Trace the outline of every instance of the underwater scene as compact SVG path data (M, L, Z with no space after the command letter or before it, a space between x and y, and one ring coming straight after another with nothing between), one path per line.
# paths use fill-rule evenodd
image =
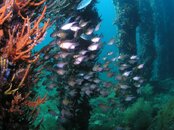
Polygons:
M174 0L0 0L0 130L174 130Z

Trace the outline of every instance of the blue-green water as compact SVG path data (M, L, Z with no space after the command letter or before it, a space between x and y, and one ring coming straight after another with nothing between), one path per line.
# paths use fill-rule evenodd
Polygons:
M152 80L142 84L141 88L137 90L139 94L138 98L133 102L129 104L124 107L124 104L120 104L117 96L114 92L116 88L120 81L115 81L115 77L108 78L106 73L104 74L101 73L99 76L104 82L112 81L114 86L110 88L110 94L106 97L99 97L91 99L91 105L93 108L89 122L89 129L102 130L110 129L115 130L135 130L158 129L162 129L166 130L170 129L172 130L172 126L167 123L174 117L168 117L164 114L164 120L159 121L162 115L159 115L158 112L167 113L172 113L172 108L165 108L172 103L172 90L173 82L172 77L168 77L164 80L159 80L158 75L159 71L158 68L159 64L157 60L159 60L159 54L158 54L154 61L155 65L149 66L147 67L153 67L153 77L157 77ZM103 36L101 40L105 43L100 54L98 57L98 61L105 65L105 61L102 61L102 58L106 56L108 52L114 52L113 56L108 57L108 61L111 61L113 57L118 57L119 53L119 49L117 45L113 47L106 44L110 39L114 38L117 40L119 33L118 34L119 29L115 21L119 15L119 10L115 9L119 7L114 6L113 1L109 0L100 1L95 5L101 19L101 26L97 34L102 34ZM143 38L154 38L150 44L154 44L157 53L160 53L159 49L160 43L158 39L158 34L163 35L158 32L156 27L155 21L158 22L157 16L155 16L155 11L157 11L154 6L155 4L155 0L154 3L148 3L151 5L142 4L142 6L147 6L147 8L151 7L154 12L153 16L153 20L149 25L145 25L148 20L147 16L139 16L140 18L139 24L137 27L136 35L137 37L136 39L137 43L136 43L140 50L138 53L141 57L141 53L148 53L148 50L145 48L142 49L142 44L147 44L140 41L145 39L141 39L140 40L141 36L139 28L142 28L142 26L148 26L154 28L152 36L147 34L152 30L144 29L144 35L148 36ZM139 11L139 15L144 15L146 12L149 13L146 9L146 7L139 7L138 6ZM115 67L115 63L110 63L110 67L114 73L120 73L117 71L118 63ZM142 58L139 61L140 65L145 63ZM163 8L160 10L165 12ZM54 106L53 103L49 105ZM147 20L141 18L147 18ZM141 6L141 1L139 5ZM128 17L132 17L127 15L126 15ZM140 21L145 20L145 22ZM141 50L147 51L143 52ZM164 102L169 102L167 104ZM54 126L54 122L52 125ZM168 27L164 28L167 29Z

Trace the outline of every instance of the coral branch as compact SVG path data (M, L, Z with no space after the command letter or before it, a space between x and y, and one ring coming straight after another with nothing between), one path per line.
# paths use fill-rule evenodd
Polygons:
M30 63L35 61L38 59L38 55L34 57L31 56L31 51L42 39L47 28L49 24L49 21L45 22L43 27L39 28L39 24L40 24L42 19L43 19L45 11L46 11L46 7L45 7L40 17L34 23L34 25L31 25L29 17L25 18L22 29L20 30L18 30L17 37L16 37L14 32L11 33L9 30L9 40L7 44L6 50L9 59L10 59L14 62L21 60L25 61Z
M0 25L2 25L5 21L6 20L11 16L12 12L13 11L7 12L7 7L10 6L11 2L9 4L8 2L8 6L6 3L3 7L0 8Z
M34 7L42 5L46 0L42 0L39 2L37 2L30 0L25 1L27 0L14 0L13 4L14 2L13 6L14 4L14 9L19 13L17 14L23 18L21 19L25 19L22 15L23 12L27 12L28 8L33 6Z
M35 2L31 2L30 5L33 6L38 6L44 3L46 0L41 0L41 1L37 3Z
M34 107L35 108L46 101L46 96L45 96L42 98L38 97L36 101L26 101L25 104L26 105L30 107Z
M15 0L15 3L18 9L20 10L28 6L38 6L43 4L46 0L42 0L39 2L38 3L34 1L31 2L31 0L25 1L27 0Z

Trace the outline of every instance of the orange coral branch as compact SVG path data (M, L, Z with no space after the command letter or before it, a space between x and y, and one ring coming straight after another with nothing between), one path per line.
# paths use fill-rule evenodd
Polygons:
M44 3L46 0L42 0L39 2L38 3L34 1L28 0L29 1L23 0L15 0L15 4L17 7L19 11L24 8L28 6L38 6Z
M15 3L19 10L20 10L28 5L31 1L31 0L26 1L22 0L15 0Z
M14 4L14 9L19 13L17 14L23 18L21 19L25 19L25 17L20 13L22 12L26 12L27 11L29 7L34 6L32 7L37 6L39 6L43 4L46 0L41 0L40 2L36 2L33 0L34 1L30 0L12 0L14 1L13 4L14 2L13 6Z
M25 104L26 99L29 97L30 93L26 94L23 98L22 95L17 92L15 96L14 97L14 98L11 103L11 109L10 107L9 112L17 112L22 113L21 109L21 105Z
M42 98L38 97L36 101L26 101L25 104L26 105L30 107L34 107L34 108L40 105L41 104L43 104L46 100L46 96L43 97L45 98Z
M2 25L5 21L6 20L11 16L12 12L13 11L8 12L8 15L7 12L7 7L11 5L11 1L9 4L8 2L8 6L6 3L3 7L0 8L0 25Z
M32 26L28 17L24 19L24 23L22 29L19 31L18 32L16 37L16 39L13 31L12 35L9 30L9 40L7 44L6 50L8 57L12 59L13 62L15 62L19 60L23 60L28 62L30 63L36 61L38 58L38 56L35 56L34 59L32 59L31 54L31 50L40 42L44 35L49 24L49 20L46 22L45 22L43 27L41 29L39 26L40 23L43 18L46 11L46 7L45 7L40 17L35 21L33 26Z
M38 6L44 3L46 0L41 0L41 1L37 3L35 2L31 2L30 5L33 6Z

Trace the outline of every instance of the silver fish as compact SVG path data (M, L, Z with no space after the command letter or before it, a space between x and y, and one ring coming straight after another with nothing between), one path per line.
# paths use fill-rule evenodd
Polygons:
M87 56L82 56L84 55L77 57L75 60L74 64L77 65L81 63L85 58Z
M69 55L71 54L66 52L62 52L59 54L60 58L65 58Z
M65 42L61 42L59 46L59 47L63 49L68 49L66 50L71 49L75 49L75 48L77 45L78 44L70 41L63 41Z
M113 52L108 52L107 54L108 56L113 55Z
M70 53L64 52L61 52L57 53L54 57L55 59L64 58L66 58L69 54L70 56Z
M81 29L81 28L77 26L74 26L70 27L70 31L71 30L75 32Z
M127 85L121 85L120 83L119 87L120 85L120 88L125 90L129 88L131 88Z
M85 74L84 79L88 80L92 77L90 75L86 75Z
M136 60L129 60L128 62L131 64L134 64L138 61Z
M62 31L56 31L51 34L51 36L52 38L57 37L64 39L67 37L67 33L66 33L61 30Z
M93 28L89 28L89 30L88 28L85 34L87 35L91 35L93 33L94 29Z
M132 101L135 97L131 95L129 95L125 97L125 101L130 102L128 101Z
M126 55L121 55L123 54L119 55L117 59L120 60L122 60L126 58Z
M128 77L130 75L131 71L127 71L123 73L123 76Z
M98 85L93 84L91 86L90 84L90 89L93 90L98 87L96 86Z
M100 84L100 79L94 79L93 82L98 84L99 82Z
M108 43L108 45L113 45L115 43L115 39L113 37Z
M82 28L86 26L89 22L86 22L82 20L79 22L80 27L82 27Z
M98 23L94 30L97 31L100 29L101 23L100 21L99 25Z
M58 69L57 72L59 75L64 75L66 71L62 69Z
M63 62L59 62L59 64L58 62L56 66L59 68L63 68L67 63Z
M103 69L101 66L97 65L95 65L92 70L96 72L101 72Z
M90 90L86 90L85 93L87 96L90 96L92 92Z
M87 35L83 33L83 34L80 35L80 38L84 39L82 40L87 40L91 39L91 36Z
M99 46L99 44L94 43L96 44L91 44L88 48L89 51L93 51L98 50Z
M70 30L73 25L75 22L71 22L73 23L68 23L62 26L61 29L64 30Z
M103 57L102 60L105 61L107 60L107 57Z
M134 79L132 80L136 81L140 80L140 77L138 76L136 76L132 78Z
M135 83L134 85L135 87L140 88L141 86L141 84Z
M88 51L86 50L82 50L78 53L81 55L85 55Z
M90 40L95 43L100 41L100 37L95 37Z
M144 66L144 64L141 64L137 66L138 69L142 69Z
M124 70L130 67L130 66L126 64L123 64L118 68L123 71Z
M93 0L83 0L78 4L77 9L78 10L80 10L88 6L92 1Z
M133 55L130 57L131 60L135 60L139 58L135 55Z

